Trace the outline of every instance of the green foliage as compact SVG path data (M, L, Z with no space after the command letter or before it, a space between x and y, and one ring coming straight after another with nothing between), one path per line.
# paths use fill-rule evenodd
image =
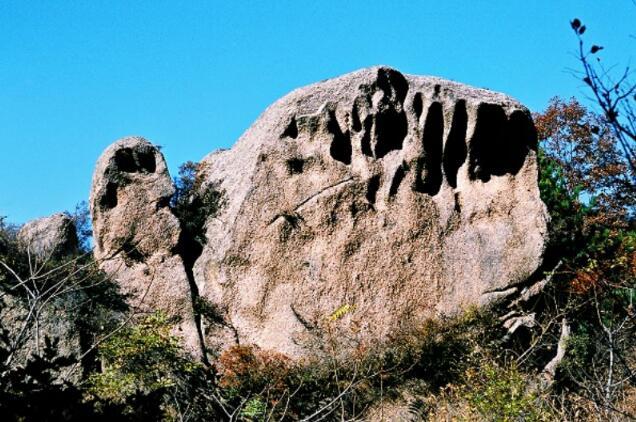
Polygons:
M91 375L88 381L90 386L88 392L100 400L124 404L129 397L139 393L147 395L174 387L180 382L179 376L189 374L197 370L197 365L184 357L179 345L179 340L171 334L172 323L163 313L156 313L145 317L137 324L125 327L102 343L98 349L103 371Z
M266 414L267 410L267 405L265 401L259 396L255 396L248 400L244 407L242 409L240 415L242 419L249 420L263 420Z
M514 364L498 364L493 356L482 355L482 360L465 370L460 383L447 385L439 394L430 396L425 400L416 403L413 411L428 414L428 420L448 420L471 421L477 420L502 422L523 421L550 421L563 419L551 407L547 397L540 395L537 390L531 387L532 377L522 371Z
M128 324L99 345L98 354L101 364L101 369L95 371L88 376L84 398L94 404L94 408L102 414L108 413L109 409L118 408L121 415L136 420L181 420L189 418L196 420L218 420L218 415L216 405L211 396L215 389L212 374L202 364L195 361L181 348L179 339L172 334L174 328L173 321L160 311L143 317L135 323Z
M463 396L484 420L499 421L535 421L548 420L549 410L539 401L537 396L528 389L527 378L513 365L501 367L492 362L485 362L481 367L468 369L463 380Z
M27 255L16 239L17 228L0 221L0 332L0 412L6 420L74 420L99 419L91 403L84 400L81 386L77 382L83 372L94 366L94 356L87 349L96 338L111 329L127 307L117 288L97 267L90 255L80 254L50 259L43 261ZM120 413L111 406L102 416ZM79 344L82 350L69 350L69 345L75 346ZM34 308L37 312L29 313Z
M92 224L88 205L86 201L82 201L75 205L74 211L70 215L75 225L77 234L79 248L83 252L88 252L91 250L92 234Z
M360 349L356 355L341 355L336 351L322 359L299 362L291 361L283 355L259 349L253 346L236 346L225 351L217 361L219 395L223 396L230 408L241 408L241 414L248 420L266 414L278 419L284 416L291 420L301 419L317 412L322 416L333 414L338 418L353 418L359 415L367 408L380 400L398 397L404 385L416 386L420 393L435 392L452 382L459 382L467 369L485 357L480 351L493 346L499 330L495 329L493 317L487 313L470 311L457 318L442 320L432 320L397 335L389 343Z
M204 227L207 219L215 215L224 202L224 198L223 193L213 187L203 186L203 181L201 175L201 164L189 161L180 166L179 171L179 177L174 179L175 187L175 193L171 199L171 207L174 213L181 222L182 228L188 237L201 245L205 244L205 238Z
M541 197L547 208L551 217L549 229L550 250L558 251L560 257L576 255L583 238L583 223L588 209L578 201L580 191L579 187L573 191L568 190L568 184L559 165L541 150L538 155L540 171L539 180L539 186Z

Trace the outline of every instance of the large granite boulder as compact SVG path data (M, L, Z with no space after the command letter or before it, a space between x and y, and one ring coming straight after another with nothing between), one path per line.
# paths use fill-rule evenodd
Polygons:
M62 213L57 213L47 217L39 218L26 223L20 229L17 234L17 238L21 247L36 258L43 260L51 258L56 258L76 252L78 247L78 242L76 228L72 218L68 214Z
M296 357L318 354L322 345L335 339L346 350L383 341L429 317L457 313L471 306L484 306L515 293L539 269L546 242L546 209L539 196L537 180L536 137L529 110L508 96L436 78L406 75L387 67L372 67L293 91L269 107L231 149L213 153L200 162L198 191L219 190L225 199L222 209L206 221L206 244L192 268L184 268L174 246L179 236L178 223L166 205L172 189L162 156L149 144L125 139L110 147L100 160L94 180L92 206L98 257L107 271L120 274L124 283L143 291L149 273L191 273L190 286L186 277L173 275L146 296L157 306L188 308L188 289L206 300L223 320L198 326L206 348L217 351L235 343L252 343ZM118 164L117 151L131 150L134 171L128 171ZM138 152L147 150L153 158L152 169L144 169ZM126 244L135 244L141 258L125 257Z

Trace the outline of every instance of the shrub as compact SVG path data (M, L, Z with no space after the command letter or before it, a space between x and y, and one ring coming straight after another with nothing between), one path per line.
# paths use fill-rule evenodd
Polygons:
M205 370L201 365L188 358L180 348L178 338L171 334L173 323L165 314L158 312L143 317L137 323L125 327L103 342L99 347L99 353L102 369L90 375L88 381L87 398L96 401L98 406L124 405L123 412L129 414L160 414L165 418L178 411L179 401L189 394L197 382L196 377L205 377ZM139 398L154 398L141 404ZM185 400L193 401L191 397Z
M429 397L427 402L429 406L429 417L434 420L446 419L459 420L478 420L507 422L512 421L547 421L558 420L559 416L551 409L549 402L546 398L539 395L531 385L533 381L531 377L523 373L513 364L499 365L491 358L483 357L482 362L468 368L464 373L459 384L452 384L444 388L440 395Z
M208 218L215 215L224 202L224 196L222 192L217 190L215 186L204 186L202 177L201 164L188 161L180 166L179 171L179 177L174 179L175 191L170 204L174 213L180 221L183 229L187 236L201 245L205 245L205 238L204 227Z
M353 354L340 353L336 349L323 358L294 362L280 354L245 345L232 347L221 355L217 363L219 393L228 407L247 418L257 418L264 414L276 419L284 417L294 420L314 415L318 418L328 417L353 418L361 415L376 402L398 397L404 386L409 385L425 393L438 392L451 382L458 382L467 369L484 357L480 351L492 346L498 331L493 329L493 319L489 314L470 311L460 317L430 321L397 335L385 344L364 348ZM333 313L328 320L336 323Z

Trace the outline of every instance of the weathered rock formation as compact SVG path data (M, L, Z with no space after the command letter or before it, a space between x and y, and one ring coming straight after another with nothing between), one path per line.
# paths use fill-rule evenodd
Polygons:
M58 213L47 217L45 217L30 221L22 226L17 235L18 240L22 247L35 257L42 259L58 257L70 254L76 251L78 246L78 242L75 225L71 217L64 213Z
M201 353L202 343L193 310L193 281L189 278L182 260L177 250L181 233L180 224L169 208L169 201L175 190L163 157L159 150L143 138L129 137L118 141L106 149L97 162L90 197L90 205L95 243L94 253L103 270L115 278L121 284L122 292L132 297L131 306L142 312L161 310L180 319L178 334L183 338L186 346L193 353Z
M537 187L536 137L529 110L507 96L431 77L410 76L386 67L374 67L298 89L270 106L231 149L214 153L202 159L199 190L220 189L226 205L206 222L206 245L192 268L185 268L178 252L179 224L167 205L173 189L161 154L146 141L134 137L118 141L101 156L96 169L91 199L97 255L104 268L149 304L189 318L192 313L191 297L201 295L220 313L224 322L197 325L207 348L214 350L237 342L254 344L296 356L314 354L328 335L337 337L344 347L380 342L396 332L431 316L456 313L472 305L482 306L518 291L540 265L545 244L547 215ZM190 324L183 329L196 339L196 329Z

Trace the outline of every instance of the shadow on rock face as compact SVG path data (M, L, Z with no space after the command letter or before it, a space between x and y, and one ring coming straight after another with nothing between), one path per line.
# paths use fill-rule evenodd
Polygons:
M470 161L471 165L469 170L471 179L478 179L484 182L489 181L492 176L501 176L505 174L516 175L523 165L526 157L530 150L536 151L536 133L532 122L527 112L516 110L508 117L501 106L494 104L481 104L478 108L476 126L471 142Z

